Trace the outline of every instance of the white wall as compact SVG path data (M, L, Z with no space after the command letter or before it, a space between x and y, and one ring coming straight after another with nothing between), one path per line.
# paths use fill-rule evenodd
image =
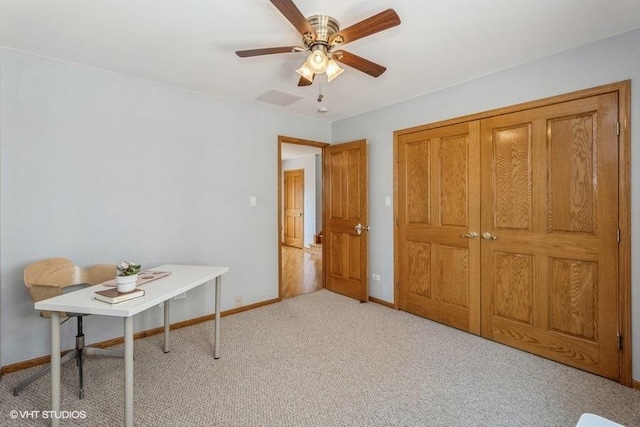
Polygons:
M342 142L363 138L369 140L370 236L370 272L381 274L381 282L371 282L370 295L393 302L393 208L384 206L384 196L393 196L393 131L632 78L632 122L640 123L640 49L640 29L600 42L467 82L363 115L333 123L330 129L326 124L247 106L195 93L0 48L0 305L1 366L49 353L48 323L35 316L21 278L22 267L31 261L50 256L68 256L81 265L134 259L148 267L168 262L229 264L231 272L223 278L223 310L233 306L233 295L242 294L245 304L277 297L276 163L278 134L313 140ZM640 380L640 250L640 188L632 186L632 233L633 377ZM172 305L174 322L211 313L211 288L204 287L200 292ZM87 328L89 343L121 335L121 322L90 319ZM136 331L160 325L160 311L155 309L136 318ZM632 132L632 165L640 164L640 132ZM73 328L65 324L64 347L72 347ZM257 195L258 207L249 208L248 196ZM238 164L246 166L240 176Z
M365 137L369 143L370 238L369 243L370 271L381 275L381 282L370 282L370 295L388 301L393 301L393 210L384 206L384 195L393 195L393 131L574 91L623 80L632 79L632 126L640 127L640 30L635 30L591 45L573 50L464 83L366 114L332 123L332 141L346 141ZM640 230L640 188L634 184L632 191L632 237L633 378L640 379ZM640 165L640 132L633 131L631 147L632 165ZM632 181L637 183L637 178L633 172ZM429 78L427 69L423 78Z
M245 305L278 297L277 270L277 138L279 134L314 140L329 140L330 126L324 122L292 117L267 108L256 108L150 82L4 49L0 49L0 178L1 348L0 361L2 366L49 354L49 324L37 316L22 281L23 266L38 259L57 256L69 257L80 266L133 259L148 268L166 263L228 265L231 271L223 277L222 310L233 307L234 295L242 295ZM172 322L213 313L212 284L189 292L186 300L172 303ZM122 321L94 317L87 319L86 332L88 344L122 335ZM161 309L154 309L135 317L135 330L145 330L161 325ZM63 325L63 348L73 347L74 321ZM257 196L257 207L249 207L249 196Z
M300 169L304 169L304 246L307 247L312 243L316 230L316 155L305 156L289 159L282 161L282 170L284 175L284 171ZM284 217L283 222L284 225Z

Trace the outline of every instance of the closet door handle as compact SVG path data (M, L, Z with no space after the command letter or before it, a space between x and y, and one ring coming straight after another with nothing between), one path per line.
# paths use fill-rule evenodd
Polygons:
M485 232L482 234L482 238L486 240L496 240L497 238L497 236L493 235L492 234L488 232Z
M471 232L469 233L461 234L460 236L461 238L465 238L474 239L478 237L478 233L476 232Z
M361 235L362 231L370 231L370 227L366 225L362 225L361 223L358 223L354 228L358 236Z

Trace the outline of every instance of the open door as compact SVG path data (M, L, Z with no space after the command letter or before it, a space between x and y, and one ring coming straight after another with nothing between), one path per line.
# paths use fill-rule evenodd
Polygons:
M325 215L323 236L325 280L325 285L327 289L361 301L368 301L368 193L367 150L366 140L327 146L324 152L324 199Z

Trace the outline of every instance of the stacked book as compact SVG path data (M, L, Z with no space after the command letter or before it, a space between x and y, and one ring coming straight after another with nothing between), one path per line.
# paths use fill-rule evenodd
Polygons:
M145 290L136 287L133 291L125 293L118 292L117 288L113 288L95 292L95 299L106 302L111 304L115 304L141 297L145 295Z

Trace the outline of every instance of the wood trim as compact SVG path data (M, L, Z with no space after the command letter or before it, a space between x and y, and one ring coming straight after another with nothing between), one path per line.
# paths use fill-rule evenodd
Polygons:
M632 383L632 388L637 389L635 390L640 390L640 381L633 380Z
M0 375L18 371L45 364L50 362L50 354L32 359L8 365L0 369ZM276 298L224 311L220 313L221 317L231 315L280 302L281 298ZM175 323L170 325L170 330L178 329L209 321L215 319L215 313ZM134 334L134 340L160 334L164 332L164 326L141 331ZM124 337L119 337L92 344L89 346L100 348L106 348L124 343ZM63 355L74 349L63 351Z
M280 143L284 143L302 145L313 146L323 148L331 144L328 143L308 140L284 136L279 136L278 139Z
M394 303L393 303L380 299L370 296L368 297L369 301L392 309L395 309L395 307Z
M6 374L37 366L48 363L51 361L50 355L47 355L25 361L19 362L9 365L2 367L2 375ZM66 350L61 353L62 357L71 350Z
M393 261L394 275L393 280L394 292L393 309L399 309L399 281L397 272L399 271L398 253L399 249L399 229L398 194L398 183L399 179L398 172L398 142L399 136L394 130L392 159L393 165L393 211L392 223L393 235Z
M619 325L622 338L622 349L620 353L620 384L636 387L640 383L632 379L631 292L631 141L630 105L631 101L630 88L630 79L609 84L496 109L409 128L393 131L394 148L394 201L398 200L397 194L398 170L397 158L399 137L405 134L482 119L565 102L614 92L618 93L620 132L619 143L619 227L621 238L619 246L618 285L620 302L619 311ZM394 276L394 307L398 309L399 279ZM399 249L398 230L394 223L394 253L397 254ZM397 255L394 255L394 270L399 272ZM397 203L394 202L394 221L397 221Z
M622 336L622 345L620 365L620 383L627 386L632 386L632 338L631 333L632 329L631 322L632 311L631 304L631 165L631 140L630 105L631 101L630 88L631 82L628 80L617 84L618 94L620 131L619 140L619 205L618 209L620 237L619 248L619 275L618 280L620 304L620 332Z
M280 135L278 135L277 150L277 243L278 265L278 298L283 299L282 284L282 255L281 251L282 225L282 177L283 173L282 168L282 144L285 143L318 147L322 149L322 155L324 159L324 148L330 145L329 143L308 140ZM323 212L322 214L324 222L324 174L322 174L323 178ZM324 287L325 280L323 267L322 280L322 287ZM323 245L323 261L325 258L326 245Z

